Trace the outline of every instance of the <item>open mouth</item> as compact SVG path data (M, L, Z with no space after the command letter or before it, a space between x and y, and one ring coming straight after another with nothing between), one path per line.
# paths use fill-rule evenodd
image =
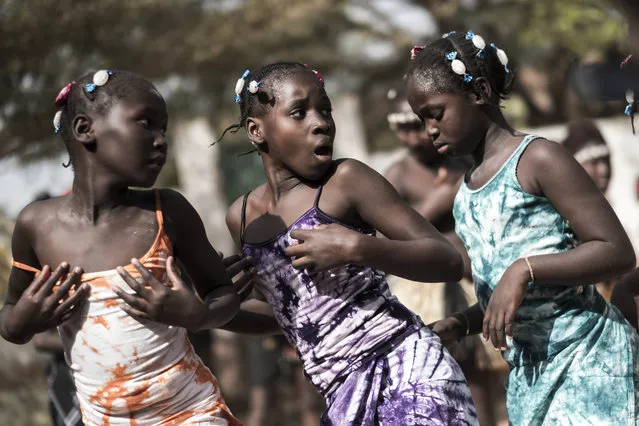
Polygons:
M318 146L314 151L315 156L323 157L332 157L333 151L333 147L329 145Z
M161 167L165 164L166 160L166 157L162 156L158 156L160 157L156 157L149 160L149 164L152 166Z

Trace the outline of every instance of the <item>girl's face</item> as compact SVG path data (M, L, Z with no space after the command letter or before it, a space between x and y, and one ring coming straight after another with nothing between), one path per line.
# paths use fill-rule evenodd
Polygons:
M454 156L463 156L474 153L487 130L488 123L484 114L479 107L479 101L475 100L471 94L440 93L434 84L423 84L411 76L407 82L407 95L408 101L413 111L422 121L428 134L432 138L434 146L439 154L448 154Z
M326 172L332 163L333 144L335 135L335 125L333 120L331 103L322 85L310 70L297 72L280 80L278 86L273 90L274 104L267 114L256 121L260 123L261 138L267 146L265 154L299 177L309 180L319 180Z
M168 116L165 103L162 97L156 89L150 87L146 89L140 89L115 102L104 116L98 117L93 120L94 137L96 142L95 155L101 167L120 181L130 186L149 187L155 182L166 160L167 152L167 145L165 134L168 122Z

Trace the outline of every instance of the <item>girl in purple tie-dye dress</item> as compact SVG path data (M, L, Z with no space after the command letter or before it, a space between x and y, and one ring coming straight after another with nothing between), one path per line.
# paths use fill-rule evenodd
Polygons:
M477 425L476 415L465 379L459 367L438 339L418 317L391 296L383 271L418 281L453 281L461 278L462 257L427 221L403 203L389 183L369 168L354 160L333 161L332 154L335 127L331 114L331 106L319 74L298 63L276 63L243 75L236 87L236 101L240 103L241 119L235 130L243 126L263 161L267 182L236 201L226 216L230 231L247 256L252 257L257 273L256 294L269 304L276 320L302 361L306 376L326 399L327 409L321 420L321 425ZM241 313L227 328L248 331L252 325L239 325L246 316ZM375 238L376 228L387 238ZM261 302L251 300L252 308Z

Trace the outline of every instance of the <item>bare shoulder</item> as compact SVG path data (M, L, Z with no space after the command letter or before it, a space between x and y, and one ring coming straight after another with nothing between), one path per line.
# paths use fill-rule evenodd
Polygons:
M61 196L43 200L34 201L29 204L21 211L16 220L16 226L14 232L23 233L33 236L42 228L47 228L54 225L58 213L63 206L66 196Z
M394 187L398 188L402 186L403 178L406 174L406 170L409 165L408 158L402 158L394 163L384 171L383 175Z
M373 175L381 176L377 172L367 165L356 159L347 158L345 159L336 160L335 162L333 175L328 180L334 180L341 183L353 183L358 180Z
M555 165L557 161L564 161L568 159L572 159L572 155L569 154L561 144L544 138L536 138L531 142L522 155L522 160L528 162L537 167Z

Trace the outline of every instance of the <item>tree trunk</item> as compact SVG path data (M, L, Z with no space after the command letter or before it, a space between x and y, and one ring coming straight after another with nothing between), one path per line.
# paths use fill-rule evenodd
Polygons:
M216 139L215 133L205 118L199 117L194 119L181 121L176 124L175 137L173 155L175 156L179 183L183 193L199 213L204 223L209 241L219 251L229 254L233 252L234 245L225 223L225 217L228 205L224 195L223 186L223 178L218 167L219 155L219 147L209 147L210 142Z
M363 162L367 163L369 155L366 140L366 136L360 110L360 99L356 94L349 93L333 96L333 115L337 130L334 146L334 158L354 158Z

